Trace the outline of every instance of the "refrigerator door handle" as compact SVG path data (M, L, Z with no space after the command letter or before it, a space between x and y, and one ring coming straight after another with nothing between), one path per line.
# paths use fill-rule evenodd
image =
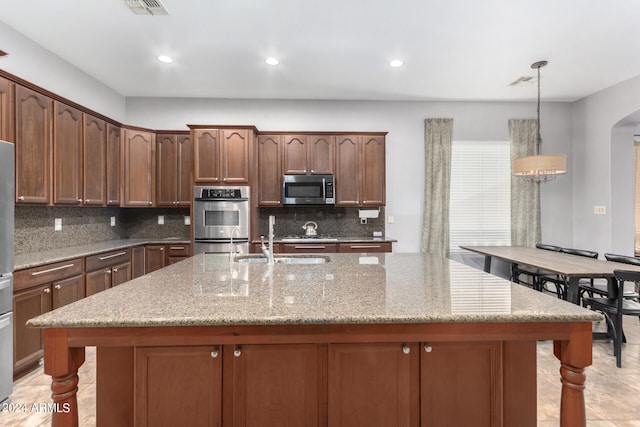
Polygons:
M5 279L0 279L0 290L8 289L11 284L11 279L9 278Z

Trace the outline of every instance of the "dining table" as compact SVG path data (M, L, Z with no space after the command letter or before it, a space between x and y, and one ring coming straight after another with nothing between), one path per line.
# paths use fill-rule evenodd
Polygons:
M553 274L557 274L567 287L566 300L576 304L580 304L579 280L596 278L607 279L610 296L615 296L616 291L614 269L640 271L640 267L632 265L597 259L532 247L516 246L460 246L462 249L484 255L484 271L490 273L493 258L509 263L513 271L515 267L528 267Z

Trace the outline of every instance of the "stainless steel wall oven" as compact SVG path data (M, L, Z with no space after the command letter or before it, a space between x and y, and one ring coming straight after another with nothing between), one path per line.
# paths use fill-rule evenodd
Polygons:
M248 186L194 186L193 218L194 236L194 254L206 252L219 253L230 252L249 253L249 230L250 190Z

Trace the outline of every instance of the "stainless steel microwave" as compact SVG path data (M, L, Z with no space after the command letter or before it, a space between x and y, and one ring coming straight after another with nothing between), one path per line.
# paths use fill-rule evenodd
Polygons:
M283 175L283 205L331 205L335 204L334 176L325 174L321 175Z

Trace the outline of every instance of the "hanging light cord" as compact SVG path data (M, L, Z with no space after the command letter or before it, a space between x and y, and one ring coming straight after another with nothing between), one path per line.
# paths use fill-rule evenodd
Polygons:
M540 72L540 68L545 65L538 64L537 69L537 80L538 78L537 85L537 134L536 155L539 155L541 151L541 144L542 142L541 133L540 115L541 93Z

